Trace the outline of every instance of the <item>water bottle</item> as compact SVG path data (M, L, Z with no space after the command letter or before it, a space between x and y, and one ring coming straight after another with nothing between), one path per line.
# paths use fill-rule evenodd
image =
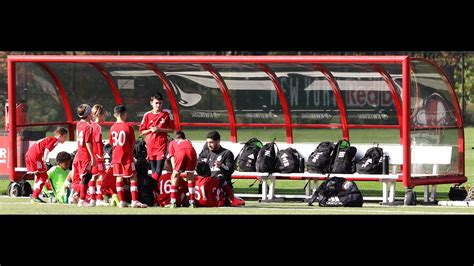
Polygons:
M389 153L384 152L383 155L382 166L383 166L382 170L382 174L389 174L389 162L390 158L388 154Z
M305 171L305 161L303 157L302 156L299 160L299 171L300 173L304 173Z

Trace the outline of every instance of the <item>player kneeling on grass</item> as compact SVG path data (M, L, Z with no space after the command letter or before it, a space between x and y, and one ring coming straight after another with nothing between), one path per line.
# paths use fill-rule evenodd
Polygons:
M130 207L137 208L145 208L148 206L138 201L138 194L137 177L134 165L133 150L136 141L134 130L131 125L126 123L127 114L125 105L119 105L114 108L114 115L116 119L116 123L113 124L110 130L109 138L109 142L112 146L112 159L111 164L113 168L113 173L116 178L116 187L119 200L120 200L119 207L128 207L128 203L125 199L123 184L123 178L131 178L130 187L132 202Z
M221 180L211 178L211 171L209 165L205 162L199 162L196 167L196 171L197 175L195 178L195 195L196 205L200 207L221 207L225 206L225 194L221 186Z
M54 132L54 136L47 137L39 140L30 147L27 152L25 156L25 161L28 174L35 174L34 189L33 193L31 197L31 203L44 203L46 202L39 198L39 195L43 188L48 178L46 163L46 160L49 153L51 151L56 147L58 143L64 143L66 139L68 132L66 128L58 127Z
M52 188L53 194L57 202L62 203L67 203L69 195L70 189L70 181L67 181L67 178L70 173L70 167L72 159L71 155L67 152L62 151L58 153L56 157L56 161L57 165L52 167L48 171L48 177Z
M113 170L111 166L110 168L106 170L105 174L103 177L100 188L100 191L102 195L104 203L108 203L109 204L103 206L118 206L120 202L118 198L117 192L116 189L116 179L113 175Z
M194 171L196 164L197 160L197 156L196 152L191 143L185 136L184 132L178 131L175 136L175 140L171 141L169 145L169 153L168 155L171 159L173 170L171 178L171 195L170 204L164 207L176 208L176 202L177 182L181 172L185 172L188 184L189 196L189 207L193 208L195 207L194 196Z

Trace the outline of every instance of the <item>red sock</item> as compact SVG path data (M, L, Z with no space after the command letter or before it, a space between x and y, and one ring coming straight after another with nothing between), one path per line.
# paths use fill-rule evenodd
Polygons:
M88 185L89 184L82 184L81 182L80 187L81 189L79 198L82 200L85 200L87 195Z
M130 188L132 201L134 201L138 200L138 188L136 182L137 181L131 181Z
M49 180L49 178L47 178L45 183L46 187L48 190L48 191L52 191L53 189L51 184Z
M225 183L222 188L223 188L224 192L226 193L227 197L229 197L230 200L233 200L235 196L234 195L233 189L231 188L229 184Z
M194 183L192 182L188 182L189 199L190 204L191 203L194 203L194 188L195 190Z
M123 185L123 182L116 182L116 186L117 194L120 202L121 201L125 201Z
M171 192L170 197L171 201L169 202L174 203L176 202L176 194L177 186L175 185L171 185Z
M158 173L154 172L153 172L151 176L152 176L152 178L156 180L157 182L159 178L159 177Z
M93 180L89 181L88 186L88 191L90 195L91 199L91 200L95 200L96 198L96 192L95 181L91 181Z
M96 194L97 200L103 200L103 197L101 189L102 181L103 180L98 180L96 186Z
M45 184L48 179L48 177L47 173L43 172L45 173L37 173L35 176L34 190L32 196L32 198L38 198L39 195Z

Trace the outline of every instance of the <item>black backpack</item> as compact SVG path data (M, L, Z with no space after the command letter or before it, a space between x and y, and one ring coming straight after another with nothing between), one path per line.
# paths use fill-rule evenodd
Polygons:
M290 147L289 148L282 150L281 150L277 153L276 170L277 172L286 173L296 173L300 171L300 167L299 163L301 157L297 150Z
M307 166L308 172L313 173L320 173L325 174L329 172L330 168L330 163L331 163L335 146L333 142L321 142L317 147L310 155L306 164Z
M349 141L345 140L340 140L336 145L335 151L334 160L332 164L332 173L351 174L356 172L355 157L357 150L355 147L351 147Z
M363 197L355 182L353 181L349 181L344 178L335 176L330 178L326 180L317 188L315 192L312 196L308 203L311 206L314 201L318 201L320 207L336 207L340 206L349 207L362 207L363 203Z
M378 148L378 142L376 147L374 142L374 147L371 148L367 150L363 158L356 164L357 166L357 172L361 174L382 174L383 168L383 149L379 147Z
M33 192L32 188L30 184L27 180L27 176L30 174L24 174L19 181L10 182L10 183L7 188L7 192L10 197L29 197Z
M452 187L451 186L448 194L449 200L454 201L463 201L467 199L468 193L465 187L461 187L458 185L456 185Z
M251 139L247 141L237 156L235 161L237 170L243 172L255 172L256 170L256 159L257 161L258 154L263 145L261 141L256 138L251 138Z
M276 137L272 142L268 143L265 144L259 151L256 162L256 171L259 172L267 172L271 173L275 172L276 160L276 155L278 152L278 148L276 144L275 143Z
M141 137L139 138L138 138L134 146L134 156L137 160L146 159L147 155L147 151L146 144L145 140Z

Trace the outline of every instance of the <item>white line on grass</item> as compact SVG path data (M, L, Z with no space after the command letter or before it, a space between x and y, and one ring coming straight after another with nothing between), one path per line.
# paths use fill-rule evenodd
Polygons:
M27 205L33 205L29 202L7 202L9 203L5 202L0 202L0 205L25 205L29 204Z
M362 208L351 210L353 209L335 208L313 208L315 209L309 208L278 208L280 207L272 208L262 208L253 208L251 209L268 210L274 210L279 211L283 210L290 211L307 211L332 212L336 212L352 214L364 214L365 211L368 214L374 214L378 213L385 214L433 214L441 215L460 214L470 214L472 213L456 212L440 212L412 211L390 210L369 210Z

